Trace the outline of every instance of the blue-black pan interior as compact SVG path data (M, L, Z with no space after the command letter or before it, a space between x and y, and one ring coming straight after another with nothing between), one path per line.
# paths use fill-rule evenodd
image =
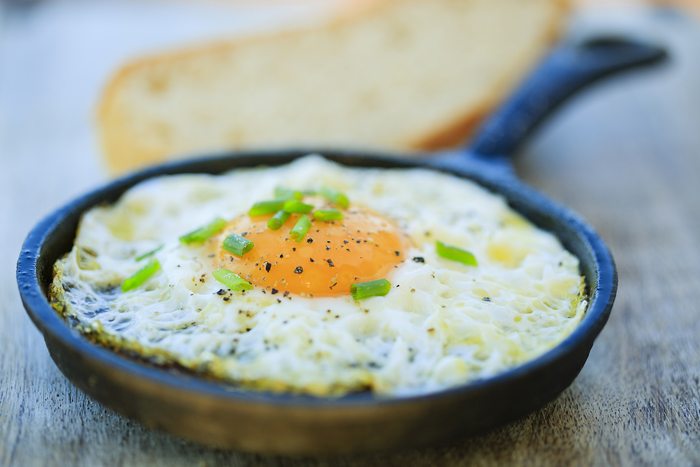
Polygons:
M73 201L46 217L29 233L18 260L17 277L21 298L30 317L44 336L50 354L63 373L90 396L121 413L147 424L209 445L260 452L305 455L362 452L429 445L480 432L519 417L553 399L572 382L584 364L594 340L608 319L616 288L616 275L613 259L601 238L577 216L518 181L510 163L510 156L547 116L578 90L610 74L664 61L665 53L658 47L623 38L609 38L563 45L554 51L480 130L469 150L443 153L421 158L403 158L396 154L312 148L237 152L180 161L143 170L112 182ZM511 206L543 229L553 232L572 253L579 257L591 302L579 327L559 345L536 359L491 378L475 381L455 388L419 396L383 398L366 393L330 398L246 391L200 378L179 370L156 367L96 345L72 329L50 306L47 297L54 262L71 249L81 214L95 205L112 202L133 185L154 176L185 173L220 173L242 167L283 164L313 151L347 166L374 167L426 167L473 180L488 189L504 196Z

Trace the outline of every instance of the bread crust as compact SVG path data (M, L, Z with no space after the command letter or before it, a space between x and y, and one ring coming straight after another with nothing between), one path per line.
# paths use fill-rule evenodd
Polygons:
M490 96L485 96L479 106L473 107L465 111L458 117L438 127L433 128L422 135L417 136L408 144L408 148L418 151L433 151L451 148L466 144L469 139L475 134L491 112L499 106L507 97L512 86L507 77L503 77L497 87ZM545 51L557 42L563 32L566 20L572 8L571 0L557 0L557 11L553 16L552 20L542 35L542 43L538 49ZM521 57L524 63L530 63L530 57ZM523 63L519 68L526 69Z
M313 23L272 32L260 32L231 39L229 38L205 42L195 45L186 46L181 49L146 55L128 61L109 79L103 90L95 112L98 131L98 137L108 172L115 175L145 164L166 161L170 156L160 151L147 151L143 147L135 146L114 132L116 125L110 125L108 121L113 113L112 107L120 90L131 75L147 67L153 67L186 59L204 53L228 52L256 41L274 41L305 32L320 27L332 28L355 19L362 15L369 14L398 0L345 0L337 12L328 19L321 19L320 25Z

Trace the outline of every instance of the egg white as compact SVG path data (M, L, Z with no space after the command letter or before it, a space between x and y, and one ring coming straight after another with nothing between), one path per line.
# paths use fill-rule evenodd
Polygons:
M393 395L424 393L493 375L538 356L570 334L584 314L587 305L577 258L565 250L554 236L532 225L508 207L504 200L469 181L423 169L350 169L312 155L281 167L238 170L220 176L188 175L158 177L131 188L115 205L95 207L83 215L73 249L56 263L51 293L53 305L80 329L100 342L158 363L176 364L201 373L251 388L331 396L368 388L378 394ZM388 295L355 302L350 296L323 298L274 295L259 288L243 293L226 291L210 274L216 268L207 248L182 245L177 238L219 216L229 219L244 213L256 201L271 198L275 187L282 185L302 190L327 185L346 192L353 204L366 206L394 221L412 242L407 258L388 278L393 286ZM136 291L121 293L119 284L144 265L134 257L164 244L155 256L162 265L162 270ZM480 264L474 268L436 256L435 239L473 251Z

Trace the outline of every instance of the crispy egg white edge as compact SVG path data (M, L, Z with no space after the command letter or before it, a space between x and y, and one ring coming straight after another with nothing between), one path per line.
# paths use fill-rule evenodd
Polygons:
M577 258L565 250L553 235L536 228L509 208L503 199L469 181L423 169L349 169L312 155L280 167L238 170L221 176L185 175L157 177L131 188L115 205L95 207L83 215L73 249L56 263L52 297L54 305L102 343L133 352L161 363L171 362L252 388L331 395L369 388L379 394L394 395L424 393L496 374L535 357L556 345L575 328L585 312L586 304ZM390 294L355 303L350 296L319 298L273 295L258 288L248 292L216 294L223 287L210 276L214 267L209 248L181 245L179 236L220 216L228 219L244 213L256 201L271 198L276 185L304 189L327 185L346 192L354 205L366 205L396 223L413 241L404 261L388 278L393 286ZM117 286L144 265L133 257L164 244L155 255L163 269L139 289L122 294ZM438 258L434 245L436 239L468 249L479 259L476 268ZM413 262L411 257L424 257L425 263Z

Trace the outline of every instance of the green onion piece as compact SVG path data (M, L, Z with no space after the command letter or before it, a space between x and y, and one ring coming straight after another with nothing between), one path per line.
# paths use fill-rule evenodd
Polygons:
M285 202L284 201L283 210L289 213L301 213L305 214L311 212L313 205L307 204L295 199L290 199Z
M341 220L343 219L343 215L341 211L334 209L330 209L326 210L320 210L314 211L313 215L314 219L327 222L332 221Z
M282 210L277 212L274 216L269 219L267 223L268 228L272 230L276 230L280 229L283 224L289 219L290 215L291 214L287 212Z
M303 198L304 194L302 191L294 190L284 187L276 187L274 193L276 199L282 200L295 199L300 200Z
M346 210L349 206L349 200L347 196L343 193L332 189L327 187L323 187L319 192L326 200Z
M254 217L263 215L272 214L280 210L284 206L285 200L271 200L265 201L258 202L253 205L248 212L248 216Z
M249 290L253 288L252 284L245 280L235 273L229 270L221 268L216 270L212 273L213 277L219 282L228 288L233 291L238 291Z
M307 215L302 215L298 220L290 232L291 237L297 241L297 242L301 242L304 237L310 228L311 222Z
M463 264L471 266L477 266L478 263L474 255L468 251L454 246L448 245L440 241L436 241L436 249L438 256L450 260L462 263Z
M377 280L360 283L351 284L351 294L354 300L361 300L376 296L383 296L387 295L391 288L391 283L385 279L379 279Z
M252 241L240 235L234 233L226 237L223 242L223 248L227 251L232 253L237 256L242 256L253 248L254 244Z
M213 221L206 225L188 233L180 237L180 242L184 244L200 244L217 234L226 226L226 221L220 217L213 220Z
M135 257L135 261L139 262L140 261L148 257L152 256L159 251L165 246L161 245L156 248L147 252Z
M127 292L136 288L137 288L143 284L151 277L159 271L161 267L159 262L157 259L153 259L146 264L146 265L131 276L124 280L121 286L122 292Z

